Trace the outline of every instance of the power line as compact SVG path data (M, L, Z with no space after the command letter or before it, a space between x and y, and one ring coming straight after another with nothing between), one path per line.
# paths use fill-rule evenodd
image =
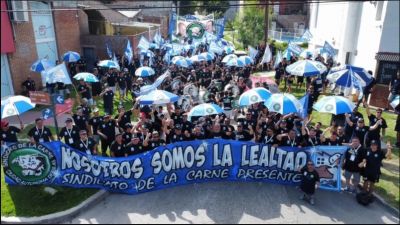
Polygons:
M286 5L295 5L304 4L308 5L313 4L337 3L356 2L366 2L366 0L357 0L353 1L343 0L321 0L299 1L289 1L291 0L283 2L279 1L274 1L267 3L251 3L235 4L231 4L228 6L219 6L197 5L191 5L169 6L144 6L139 7L121 6L112 6L108 8L92 8L88 7L66 8L53 8L49 10L30 10L26 9L26 10L21 9L1 10L1 12L31 12L52 11L65 11L88 10L95 10L99 11L106 10L135 10L158 9L165 9L188 8L213 8L217 9L224 8L250 7L259 6L263 6Z

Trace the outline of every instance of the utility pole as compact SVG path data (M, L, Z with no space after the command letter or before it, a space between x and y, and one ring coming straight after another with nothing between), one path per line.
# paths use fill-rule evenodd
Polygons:
M265 26L264 41L264 42L267 46L268 37L269 21L268 23L269 17L269 9L268 0L265 0L266 5L265 6L264 22Z

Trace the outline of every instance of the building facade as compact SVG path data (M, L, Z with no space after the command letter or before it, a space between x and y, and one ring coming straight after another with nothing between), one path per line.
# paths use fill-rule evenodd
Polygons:
M325 3L311 4L311 10L309 28L313 36L309 46L315 48L323 46L325 41L329 42L331 45L339 51L335 59L342 64L349 64L371 70L376 78L378 84L370 99L370 104L381 107L385 107L387 103L388 85L390 81L400 67L399 57L400 53L399 44L399 1L368 1L364 2L357 2Z

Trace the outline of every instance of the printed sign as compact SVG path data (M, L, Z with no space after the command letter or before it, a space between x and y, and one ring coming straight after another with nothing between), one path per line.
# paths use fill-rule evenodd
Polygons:
M32 103L34 103L44 105L51 105L51 101L50 96L48 93L41 91L31 91L29 92L29 96L30 98Z

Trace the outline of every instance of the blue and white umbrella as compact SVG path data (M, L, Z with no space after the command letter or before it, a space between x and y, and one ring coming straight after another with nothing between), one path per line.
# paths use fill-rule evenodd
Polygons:
M1 117L2 119L8 117L16 115L20 115L29 110L35 108L35 103L31 102L30 98L23 96L19 95L17 96L13 96L5 97L1 99Z
M223 59L222 62L225 63L226 63L230 60L233 59L237 59L238 57L237 56L233 54L228 54L230 55L226 55Z
M234 47L230 46L226 46L225 45L224 50L226 53L227 54L231 54L235 51Z
M207 58L205 56L199 55L195 55L193 56L189 59L193 62L196 62L207 61Z
M224 65L229 66L240 67L244 67L247 65L244 62L237 58L232 58L234 59L231 59Z
M253 88L243 93L240 97L238 102L240 106L248 106L256 103L263 102L269 99L271 95L271 94L267 89L263 88Z
M37 72L41 72L49 69L55 66L55 64L46 59L40 59L33 63L31 67L31 71Z
M391 106L395 109L400 103L400 95L397 95L390 103Z
M94 74L85 72L81 72L81 73L76 74L73 78L77 80L81 80L82 79L86 82L94 83L95 82L99 82L99 80Z
M188 118L191 119L191 117L196 116L203 116L214 115L219 114L224 112L222 108L219 106L215 104L203 103L192 108L188 114Z
M161 90L154 90L149 93L145 95L140 96L140 98L139 103L143 105L155 105L171 103L175 102L179 100L179 96L169 92Z
M216 56L212 53L206 52L204 52L198 55L205 57L207 61L212 61L215 57Z
M191 64L190 59L189 59L182 57L182 58L175 60L172 61L172 63L180 67L188 68Z
M307 60L300 60L288 66L287 65L286 71L292 75L309 77L319 75L323 73L327 70L326 66L321 63L317 61Z
M145 66L141 67L137 69L136 68L135 74L136 76L143 77L147 77L151 76L155 74L155 71L150 67Z
M279 93L277 94L272 94L271 96L265 103L266 106L270 111L279 113L284 115L292 113L296 113L302 110L302 106L303 107L301 103L297 98L290 94L283 93Z
M335 67L331 69L329 75L328 73L327 79L332 83L336 83L336 85L341 86L347 88L355 86L354 83L354 79L351 78L357 78L357 80L362 87L364 87L368 85L372 82L372 75L369 74L366 70L362 68L349 65L345 65L343 66Z
M79 53L71 51L66 52L63 56L63 61L68 62L77 62L80 58L80 57Z
M245 55L246 56L240 56L239 59L241 61L246 65L249 65L254 63L253 59L249 56Z
M314 104L313 108L317 111L323 113L330 113L335 115L347 113L351 113L356 106L348 99L344 97L340 96L324 96L324 97Z
M112 68L117 68L115 69L119 68L119 65L115 62L112 60L103 60L101 61L97 64L97 65L101 67Z

